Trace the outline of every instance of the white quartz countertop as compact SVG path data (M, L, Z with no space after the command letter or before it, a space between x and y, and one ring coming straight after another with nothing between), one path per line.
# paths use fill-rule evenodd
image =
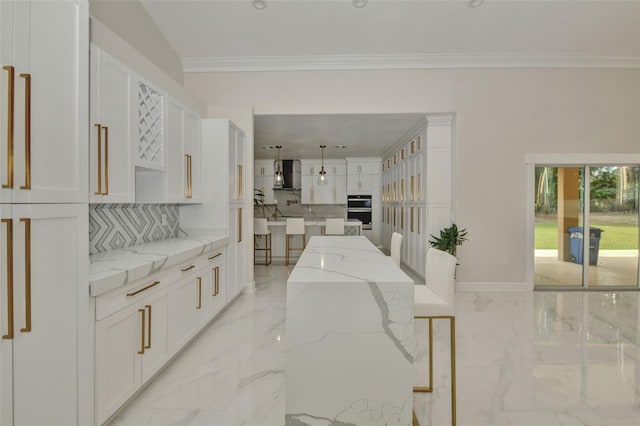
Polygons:
M90 289L90 295L94 297L125 285L172 266L213 250L226 246L228 242L228 237L211 233L203 232L183 237L179 237L120 249L112 250L102 253L90 255L89 281Z
M378 249L364 236L314 236L310 240L288 279L289 283L317 282L322 283L375 282L398 283L413 282L411 278L395 265L392 260Z
M326 226L326 219L317 219L307 220L305 219L304 223L306 227L307 226ZM359 220L345 220L344 224L346 227L351 226L362 226L362 222ZM272 221L268 221L268 226L286 226L286 219L282 220Z

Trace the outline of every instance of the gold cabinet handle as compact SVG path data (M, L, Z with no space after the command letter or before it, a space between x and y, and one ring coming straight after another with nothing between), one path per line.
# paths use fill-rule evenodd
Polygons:
M415 199L415 189L414 176L411 176L410 179L410 201L414 201Z
M105 169L104 173L105 177L105 189L102 195L109 195L109 135L107 126L101 126L104 131L104 136L105 154L104 165Z
M97 130L97 167L98 165L97 172L97 189L95 195L102 195L102 139L101 124L94 124Z
M208 260L212 260L222 255L222 253L218 253L210 257L208 257Z
M193 196L193 188L192 169L192 156L188 154L188 175L189 189L189 193L188 198L192 198Z
M150 349L151 347L152 327L152 306L150 305L145 305L145 308L148 309L148 327L147 331L148 337L147 335L148 340L148 344L143 347L146 349Z
M24 73L19 76L25 79L25 185L21 185L19 189L26 190L31 190L31 75Z
M31 300L31 219L27 218L20 218L19 220L25 224L25 309L26 323L25 327L20 329L21 332L31 332L31 317L32 319L31 311L32 307Z
M419 206L417 209L417 233L420 234L421 234L421 229L420 231L421 223L421 209Z
M141 342L140 351L138 351L138 354L144 354L145 350L145 314L146 310L144 309L137 309L139 310L137 311L141 313Z
M237 165L238 183L238 192L237 196L238 200L242 200L243 198L243 178L242 165Z
M238 238L237 242L239 243L242 242L242 208L238 208L238 232Z
M219 292L219 267L215 267L214 269L213 267L214 287L214 291L212 295L213 296L217 296Z
M184 272L188 271L196 267L194 266L196 265L191 265L185 268L182 268L181 271Z
M136 295L142 292L159 284L160 284L160 281L154 281L154 282L147 286L133 292L129 293L128 292L126 296L128 297Z
M410 232L414 233L414 207L410 207Z
M196 308L197 309L201 309L202 305L202 279L201 277L197 277L198 291L198 304Z
M191 168L190 155L186 154L184 155L185 159L185 175L186 179L185 198L191 198Z
M7 312L8 318L7 322L8 326L8 333L2 336L3 339L14 339L14 316L13 293L13 219L1 219L1 223L7 223L7 243L6 247L7 253L7 302L8 310Z
M400 210L400 225L401 229L404 229L404 207L401 207Z
M2 184L2 188L7 188L12 189L14 186L14 86L15 68L12 66L3 66L3 70L8 71L8 94L7 99L8 103L7 108L7 184Z

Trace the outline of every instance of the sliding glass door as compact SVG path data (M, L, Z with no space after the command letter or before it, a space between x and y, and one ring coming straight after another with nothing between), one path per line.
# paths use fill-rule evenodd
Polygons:
M536 287L595 288L638 288L638 228L639 208L638 187L640 173L638 166L607 166L555 167L536 166L535 173L534 283Z

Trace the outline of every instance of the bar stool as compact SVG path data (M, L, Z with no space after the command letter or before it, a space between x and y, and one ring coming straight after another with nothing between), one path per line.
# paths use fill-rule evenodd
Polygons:
M345 235L344 219L342 218L327 218L325 228L325 235Z
M285 265L289 265L289 257L290 251L304 251L306 244L306 239L304 222L304 218L286 218L286 242ZM290 238L295 235L302 235L302 247L291 247L290 242Z
M256 251L265 251L265 260L264 265L267 266L271 264L272 256L271 232L268 229L268 224L266 218L254 218L254 265L257 265L256 260ZM258 239L263 236L265 237L265 248L258 248Z
M429 323L429 387L422 386L413 388L413 392L433 392L433 319L448 319L450 323L451 386L451 407L452 425L456 426L456 378L455 355L455 277L456 257L431 247L426 254L425 277L426 285L414 285L414 319L428 319Z
M403 239L403 235L396 232L393 232L391 240L390 255L396 266L400 267L401 261L401 248Z

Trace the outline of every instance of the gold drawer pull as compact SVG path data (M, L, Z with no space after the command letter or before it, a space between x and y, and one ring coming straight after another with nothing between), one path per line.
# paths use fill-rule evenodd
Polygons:
M191 266L181 269L182 272L185 272L190 270L196 267L194 266L196 265L189 265Z
M14 186L14 95L14 86L15 68L12 66L3 66L3 70L8 71L7 92L7 103L8 101L7 110L7 184L2 184L2 188L7 188L12 189Z
M97 132L97 189L94 195L102 195L102 141L101 124L93 124L96 128Z
M105 181L105 188L101 195L109 195L109 141L108 126L101 126L104 131L104 146L105 154L104 165L105 169L104 173Z
M21 73L20 77L25 79L25 185L20 186L21 190L31 190L31 74Z
M151 305L145 305L145 308L148 308L148 337L148 345L145 346L146 349L150 349L151 347L152 325L152 309Z
M202 279L201 277L197 277L198 289L198 304L196 308L197 309L201 309L202 305Z
M13 293L13 219L1 219L1 222L7 224L7 248L6 246L7 254L7 299L8 313L7 311L8 319L7 317L8 330L7 334L2 336L2 339L14 339L14 316Z
M140 351L138 351L138 354L144 354L145 350L145 313L145 309L138 309L138 312L142 313L141 318L141 342Z
M31 218L20 218L19 220L25 223L25 309L26 323L25 327L20 330L22 332L31 332L31 320L32 316L31 313L32 309L31 296Z
M127 293L127 297L133 296L138 294L142 292L159 284L160 284L160 281L155 281L149 285L145 287L130 293Z
M207 260L212 260L220 256L221 256L222 253L217 253L217 254L207 258L209 259Z

